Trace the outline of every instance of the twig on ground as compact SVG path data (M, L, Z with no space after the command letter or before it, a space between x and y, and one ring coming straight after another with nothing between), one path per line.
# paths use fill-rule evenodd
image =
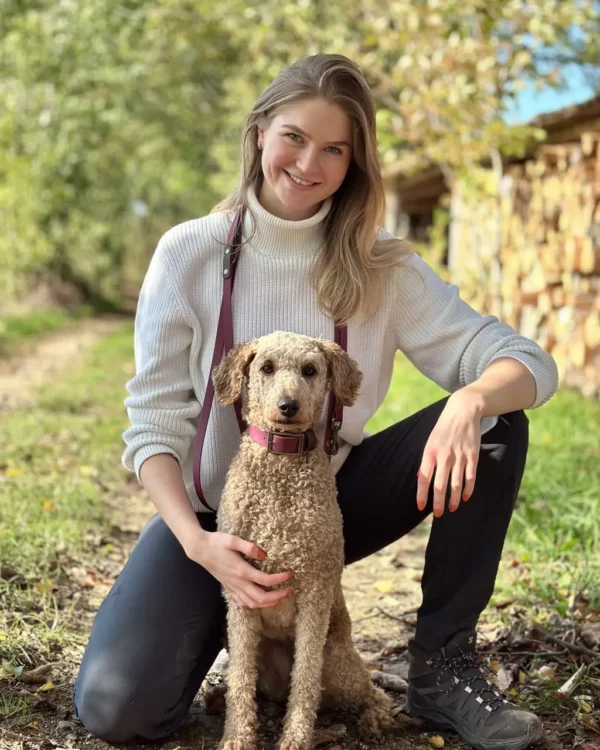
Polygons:
M354 619L352 620L353 624L355 624L378 616L380 612L376 612L374 613L368 614L359 618Z
M390 618L400 622L404 622L404 620L402 616L398 616L388 612L380 607L378 605L377 609L380 613Z
M575 653L583 654L596 660L598 659L598 654L599 653L580 645L570 643L559 638L550 633L541 626L537 624L534 624L534 628L543 634L545 638L554 643L562 646Z
M539 651L535 652L513 651L491 651L487 649L481 653L485 655L496 655L517 657L524 656L540 657L543 656L563 656L568 653L567 649L560 651Z

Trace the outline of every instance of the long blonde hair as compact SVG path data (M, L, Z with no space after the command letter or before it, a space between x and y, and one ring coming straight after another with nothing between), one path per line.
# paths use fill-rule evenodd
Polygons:
M212 212L243 208L248 211L247 190L253 184L258 196L264 177L261 166L261 153L258 147L258 128L265 128L280 111L293 102L320 97L340 106L350 119L353 132L353 154L345 179L332 198L332 207L324 222L325 242L311 265L310 279L317 293L318 304L322 312L340 323L345 323L354 317L367 319L377 312L382 296L382 279L385 272L412 254L412 249L405 241L396 238L377 242L377 232L382 223L385 210L385 197L377 150L375 102L359 66L345 56L337 54L319 54L300 59L279 74L257 100L245 123L241 141L241 168L237 188L213 208Z

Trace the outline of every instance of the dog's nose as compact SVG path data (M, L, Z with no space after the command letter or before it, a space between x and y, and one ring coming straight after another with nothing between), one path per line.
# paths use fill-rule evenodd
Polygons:
M296 399L290 398L283 398L279 400L277 405L280 412L286 417L292 417L296 415L299 409L299 403Z

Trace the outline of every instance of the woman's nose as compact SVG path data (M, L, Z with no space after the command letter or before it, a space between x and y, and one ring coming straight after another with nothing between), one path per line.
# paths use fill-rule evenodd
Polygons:
M319 160L320 154L316 149L308 148L303 150L297 161L298 167L305 179L317 181L318 173L319 175Z

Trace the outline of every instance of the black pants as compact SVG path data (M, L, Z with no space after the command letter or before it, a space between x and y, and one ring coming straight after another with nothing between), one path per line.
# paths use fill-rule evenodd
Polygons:
M113 743L127 740L139 735L150 740L167 736L178 727L220 649L226 611L219 582L198 564L190 560L158 514L147 523L130 557L97 614L74 688L75 713L91 733ZM434 650L460 630L474 627L492 594L503 544L525 466L528 443L528 419L522 410L501 416L496 426L483 436L473 495L469 502L433 521L422 580L423 602L418 614L416 640L424 648ZM338 498L343 515L346 563L357 561L402 537L432 512L433 481L426 510L419 511L416 504L417 476L426 442L447 401L447 397L355 446L337 476ZM198 514L204 529L215 530L214 516Z

